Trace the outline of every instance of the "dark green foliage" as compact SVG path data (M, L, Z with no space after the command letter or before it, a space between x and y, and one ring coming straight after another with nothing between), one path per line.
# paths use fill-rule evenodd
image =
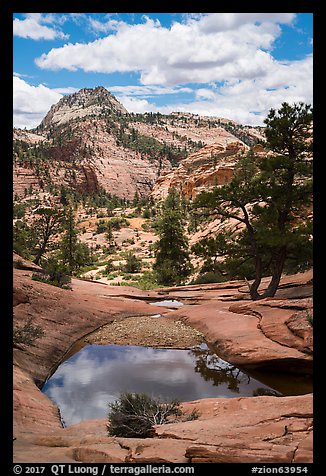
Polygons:
M64 217L63 210L53 207L39 207L35 212L36 218L33 224L33 232L37 238L37 243L35 253L34 263L38 264L40 260L53 243L55 235L61 231Z
M119 128L113 129L113 133L116 135L117 144L129 149L136 150L145 156L149 156L152 160L158 160L166 157L174 166L179 161L187 156L187 151L171 144L159 141L153 137L141 134L134 128L125 129L122 123Z
M112 230L119 230L123 227L126 227L130 225L130 223L126 218L114 217L109 221Z
M226 123L222 123L221 121L220 126L222 127L236 137L245 143L246 145L251 146L255 145L258 141L258 139L252 136L247 132L244 130L242 125L231 123L233 122Z
M284 103L279 111L271 110L266 120L266 145L273 151L272 155L256 158L252 153L240 161L235 169L233 179L229 183L210 192L204 192L195 199L196 208L209 209L223 220L232 219L242 227L241 233L230 235L218 251L219 255L226 256L224 266L231 277L251 278L255 281L249 286L252 299L274 296L277 289L281 275L284 270L301 270L312 265L312 223L309 217L312 205L312 163L311 159L312 139L311 123L312 119L311 107L303 104L291 106ZM268 276L272 277L268 287L261 295L258 291L262 276Z
M313 326L313 314L307 311L306 313L306 317L307 321L312 328Z
M60 231L62 216L61 211L55 208L38 207L34 213L34 220L31 226L24 220L17 220L13 227L13 247L16 252L25 258L33 260L35 264L38 264L44 254L53 247L55 234Z
M105 237L108 243L110 249L114 248L115 244L114 237L112 229L112 225L110 221L109 223L108 221L106 229L106 233Z
M107 231L107 227L108 221L102 220L104 219L100 219L97 223L97 227L96 232L98 234L105 233Z
M105 268L104 273L105 275L109 274L113 271L116 271L116 268L113 263L113 260L112 259L108 261Z
M27 259L33 259L33 252L35 249L37 241L37 238L35 234L35 230L27 224L25 220L17 220L13 226L13 250L17 253L23 257Z
M223 271L223 266L219 263L218 259L226 254L226 250L228 246L230 239L227 235L219 234L214 238L205 238L201 240L191 247L191 251L197 255L204 258L204 264L200 272L211 272L215 274L219 274L221 278Z
M33 280L44 282L64 289L70 289L69 285L71 281L71 277L69 275L69 271L68 267L63 264L53 257L46 260L42 265L42 272L34 272L32 276Z
M27 206L28 205L26 205L22 203L15 203L13 206L13 218L21 219L24 218Z
M62 185L61 184L60 193L60 201L63 206L67 206L69 201L68 198L68 192L66 188Z
M20 326L15 326L13 329L13 342L14 346L18 346L21 344L28 345L32 345L35 340L43 336L44 332L41 327L33 324L33 319L29 318L25 324Z
M180 403L176 401L164 403L158 399L150 397L143 393L139 394L135 393L123 393L117 401L109 404L109 410L108 419L109 417L108 432L109 436L113 436L135 438L144 438L152 436L153 432L153 425L157 425L169 423L174 420L181 417L183 413L180 409ZM198 418L198 413L194 412L187 419L194 419Z
M130 250L127 254L126 259L126 263L123 268L123 271L127 273L136 273L140 271L142 266L141 260L136 257Z
M65 213L65 219L63 227L64 229L64 233L59 243L60 258L62 262L67 268L69 275L77 271L84 266L92 264L94 261L94 256L87 244L79 241L75 221L74 212L70 206Z
M146 208L143 212L142 215L143 218L148 219L151 217L151 213L150 209Z
M179 284L187 278L191 272L192 268L190 262L188 247L188 241L184 231L184 225L183 216L180 207L180 198L175 189L172 189L169 194L164 204L162 213L156 224L156 231L160 237L155 245L156 251L155 255L156 259L153 268L157 275L157 282L164 285Z

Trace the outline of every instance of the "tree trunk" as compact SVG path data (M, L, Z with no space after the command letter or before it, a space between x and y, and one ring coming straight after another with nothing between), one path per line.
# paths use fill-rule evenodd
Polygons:
M46 243L42 245L37 252L35 259L33 261L37 266L41 258L45 252L46 247Z
M256 255L255 264L255 278L253 283L249 286L250 294L251 297L253 301L261 299L261 298L258 292L258 289L260 285L262 277L262 264L261 259L260 257Z
M284 266L285 261L287 254L287 247L282 247L277 253L275 259L274 265L274 269L272 275L271 280L266 290L261 294L259 294L258 289L262 278L261 261L259 258L256 258L256 276L254 282L249 286L250 290L250 295L253 301L259 300L268 297L274 297L278 288Z
M285 262L287 254L287 248L284 246L278 251L275 264L274 269L271 280L266 290L262 295L262 298L269 297L274 297L278 288Z

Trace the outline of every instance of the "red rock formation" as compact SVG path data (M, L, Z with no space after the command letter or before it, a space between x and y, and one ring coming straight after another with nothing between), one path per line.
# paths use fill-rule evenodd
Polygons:
M14 324L21 324L31 316L46 332L34 345L14 349L14 462L34 462L37 454L37 463L89 462L167 462L184 463L207 462L308 463L312 461L312 395L285 397L253 397L205 399L183 404L183 409L190 412L195 408L201 413L198 420L156 426L154 438L138 439L107 437L106 419L85 421L67 428L62 428L58 411L51 401L37 388L53 370L76 340L105 323L131 315L152 314L154 309L142 299L165 297L157 291L145 292L136 289L112 287L73 279L73 290L64 290L31 280L31 271L27 271L28 262L24 261L14 273ZM259 302L259 311L246 300L241 307L235 297L242 293L243 281L205 286L173 288L164 292L177 293L196 304L171 312L161 309L169 317L182 317L194 326L203 328L208 341L217 342L222 350L229 350L230 361L257 362L258 356L262 361L273 354L275 360L289 357L301 363L312 358L298 344L302 337L295 335L292 341L283 333L275 332L281 321L277 316L282 315L281 324L289 323L289 309L308 306L304 299L294 298ZM290 293L295 285L300 296L300 287L309 284L309 275L285 278L282 292ZM220 300L232 297L233 304ZM260 312L262 327L257 329ZM209 299L213 304L204 304Z
M307 314L312 312L312 270L292 276L284 276L275 297L254 302L248 299L248 288L238 281L227 283L190 286L166 289L170 299L181 299L186 303L190 304L170 313L169 317L183 320L194 327L205 335L208 341L216 345L220 356L235 365L270 370L306 374L312 374L312 328L307 319ZM267 283L268 279L264 278L262 282L263 287Z
M137 120L136 116L129 117L126 110L112 94L102 87L92 89L83 89L76 93L62 98L57 104L53 105L36 132L14 130L14 139L34 146L39 144L49 163L45 165L43 160L41 170L36 171L36 165L32 164L28 173L21 157L14 161L14 192L22 197L25 189L32 184L36 191L42 191L39 182L42 177L42 168L47 167L46 186L52 179L52 184L82 190L82 181L77 182L80 177L80 166L92 167L99 186L108 192L123 198L133 199L136 192L141 196L148 195L152 190L157 180L153 196L161 198L166 195L170 182L185 192L190 198L207 185L223 184L230 176L232 168L232 156L236 156L248 147L235 136L238 124L221 118L211 118L182 113L154 118L145 114ZM144 143L150 137L158 151L162 143L165 147L157 155L149 153L138 144L127 147L119 138L119 132L129 135L135 131ZM184 164L171 178L168 174L161 182L160 176L172 170L167 149L173 145L174 162ZM246 137L251 138L261 137L261 133L255 128L246 127L245 132ZM189 157L185 161L181 160L185 154L198 149L203 143L208 145ZM233 133L225 129L231 124ZM225 159L223 164L221 158Z
M219 141L206 146L191 155L186 159L181 162L177 169L159 178L156 183L151 194L156 200L164 199L167 195L171 187L175 187L181 193L192 200L199 192L212 188L217 185L222 185L228 182L232 178L234 165L242 156L248 148L244 143L238 140L234 140L233 136L226 139L219 139Z

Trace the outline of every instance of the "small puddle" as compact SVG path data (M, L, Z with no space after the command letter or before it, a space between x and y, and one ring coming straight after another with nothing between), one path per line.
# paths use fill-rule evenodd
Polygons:
M150 302L149 304L156 306L161 306L173 308L178 308L184 305L183 304L183 303L177 300L173 300L164 300L156 302Z
M166 400L178 399L180 401L189 401L209 397L230 397L265 395L282 395L270 387L251 377L242 371L221 359L204 344L187 350L159 349L150 347L109 345L87 345L63 362L41 390L59 407L64 424L68 426L87 419L106 418L108 411L108 403L116 400L122 392L136 392L143 393Z

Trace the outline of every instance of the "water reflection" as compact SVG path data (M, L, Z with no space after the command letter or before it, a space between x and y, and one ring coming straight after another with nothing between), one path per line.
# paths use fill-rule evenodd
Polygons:
M177 300L171 299L173 300L165 300L154 302L150 302L149 304L156 306L162 306L166 307L177 308L183 306L183 303Z
M274 393L271 389L220 359L204 345L190 350L158 349L147 347L109 345L105 346L97 345L88 345L82 349L62 364L44 386L43 390L60 408L62 417L66 425L70 425L86 419L101 418L106 417L108 408L107 404L117 399L121 392L142 392L168 400L174 398L183 401L188 401L208 397L224 397L251 396L260 391Z

